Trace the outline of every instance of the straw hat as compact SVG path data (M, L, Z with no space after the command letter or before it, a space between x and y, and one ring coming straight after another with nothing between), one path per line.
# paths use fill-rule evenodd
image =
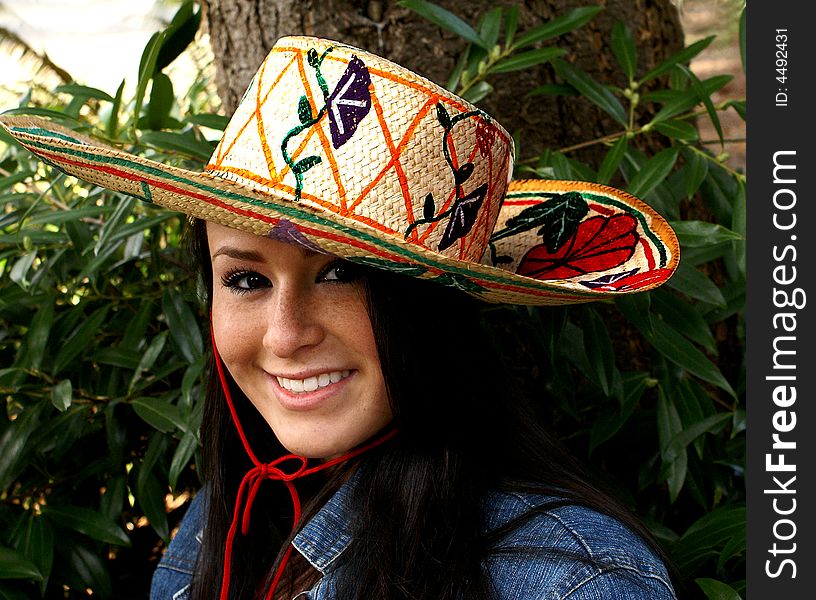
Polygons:
M541 180L512 181L513 142L506 130L480 109L406 69L363 50L319 38L286 36L277 42L254 77L204 172L195 172L157 163L110 147L45 120L23 117L1 117L0 122L18 142L52 166L76 177L199 218L339 256L362 263L453 286L488 301L524 304L563 304L580 302L657 287L670 277L678 262L678 242L670 227L653 209L623 191L591 183Z

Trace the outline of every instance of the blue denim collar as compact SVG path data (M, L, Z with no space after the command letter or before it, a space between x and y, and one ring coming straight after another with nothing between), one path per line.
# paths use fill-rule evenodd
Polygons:
M353 492L359 478L359 469L345 482L316 514L303 527L296 535L292 544L314 567L324 574L333 561L346 549L352 539L350 524L352 515L352 509L351 504Z

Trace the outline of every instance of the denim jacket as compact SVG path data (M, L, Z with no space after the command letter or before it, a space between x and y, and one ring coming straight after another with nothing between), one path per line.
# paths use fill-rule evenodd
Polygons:
M676 598L664 565L640 538L617 520L584 507L568 505L541 512L513 531L503 542L503 548L554 548L592 561L555 557L527 552L502 552L487 560L486 566L497 591L497 598L504 600L668 600ZM298 595L296 600L337 600L333 592L334 576L343 567L342 554L352 539L348 528L352 477L296 535L293 545L323 576L311 590ZM152 580L151 600L183 600L187 598L205 521L205 493L199 493L192 502L177 533L164 554ZM486 527L489 532L550 499L539 496L501 492L491 494L487 502Z

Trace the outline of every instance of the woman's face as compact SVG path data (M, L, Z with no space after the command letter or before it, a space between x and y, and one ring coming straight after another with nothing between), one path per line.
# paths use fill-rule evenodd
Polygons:
M361 283L356 280L349 263L299 247L207 222L207 233L213 273L212 321L218 352L234 380L273 430L280 442L291 452L313 458L327 458L340 455L371 437L393 419Z

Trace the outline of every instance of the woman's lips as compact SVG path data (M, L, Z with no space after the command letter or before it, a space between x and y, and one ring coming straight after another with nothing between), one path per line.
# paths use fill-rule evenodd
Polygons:
M319 406L326 400L343 389L356 373L354 369L321 373L300 379L292 379L281 376L268 375L275 391L275 395L283 408L295 411L313 410Z

